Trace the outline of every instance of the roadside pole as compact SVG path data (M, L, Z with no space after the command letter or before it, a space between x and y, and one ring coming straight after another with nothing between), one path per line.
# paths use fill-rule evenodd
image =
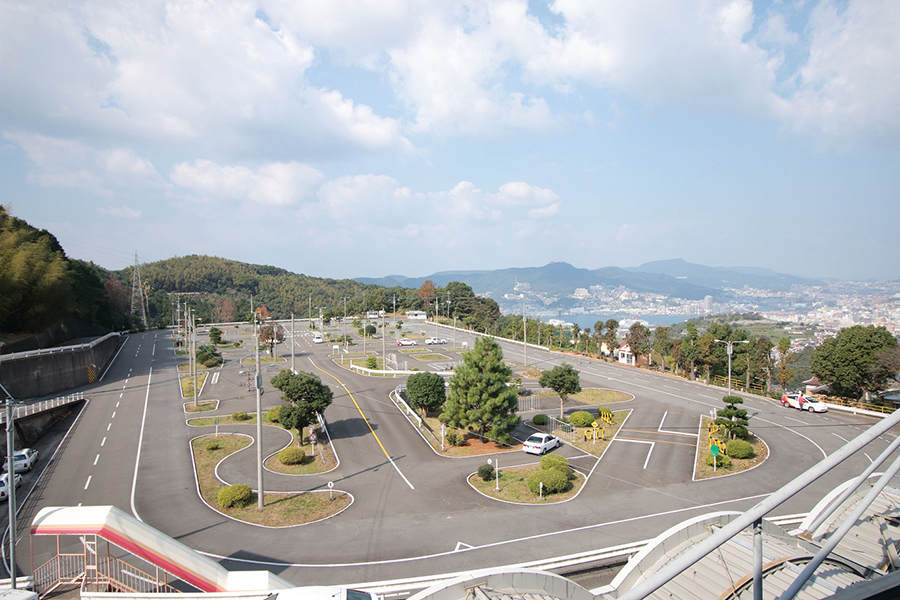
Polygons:
M7 391L6 409L7 460L8 464L7 476L9 529L10 533L9 562L10 585L12 589L16 589L16 572L17 572L15 555L16 537L16 504L14 452L14 429L12 400Z
M258 509L264 508L263 471L262 430L261 391L260 359L259 348L259 334L255 335L256 355L256 398L257 420L256 426L257 456L258 468L257 477L258 499Z

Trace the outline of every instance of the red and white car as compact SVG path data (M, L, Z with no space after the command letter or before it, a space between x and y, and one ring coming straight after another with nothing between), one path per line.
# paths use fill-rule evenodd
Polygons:
M820 413L829 411L827 405L812 397L805 396L801 393L784 394L781 400L783 406L795 408L799 410L806 410L810 412Z
M402 338L397 341L397 345L400 346L415 346L417 345L416 341L410 339L404 338Z

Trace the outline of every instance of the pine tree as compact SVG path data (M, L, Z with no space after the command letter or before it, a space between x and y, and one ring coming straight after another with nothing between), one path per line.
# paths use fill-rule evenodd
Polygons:
M450 394L444 405L443 415L449 426L479 433L484 443L486 434L493 439L506 442L510 437L509 432L518 421L515 411L518 403L516 389L506 385L511 381L512 370L503 362L502 350L497 342L490 338L477 338L473 350L463 355L463 363L450 380Z

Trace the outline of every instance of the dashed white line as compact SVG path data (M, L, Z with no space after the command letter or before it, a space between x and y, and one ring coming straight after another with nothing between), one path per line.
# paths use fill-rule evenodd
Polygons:
M90 484L92 477L93 476L89 476L84 487L84 490L87 490Z
M111 428L111 423L109 423L107 427L107 431L109 431Z
M116 411L115 410L112 414L111 418L114 419L116 415Z
M123 396L123 393L120 393L119 399L120 397L120 400Z
M121 403L117 401L116 406L116 408L118 408L120 404Z
M96 466L99 460L100 456L100 454L98 453L95 458L94 463L93 461L93 466Z
M107 438L105 437L104 437L101 442L101 446L102 448L105 444Z

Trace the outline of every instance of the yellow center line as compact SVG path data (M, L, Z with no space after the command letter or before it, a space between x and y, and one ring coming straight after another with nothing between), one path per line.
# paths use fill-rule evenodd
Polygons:
M338 383L347 393L356 407L359 413L370 430L386 457L391 460L390 456L387 452L385 448L358 404L353 395L341 380L334 375L324 370L314 363L312 363L315 368L336 380Z
M688 444L680 442L676 442L664 440L649 439L645 440L641 439L635 439L619 437L615 439L627 441L650 442L662 443L676 445L682 445L692 447L696 447L696 444Z

